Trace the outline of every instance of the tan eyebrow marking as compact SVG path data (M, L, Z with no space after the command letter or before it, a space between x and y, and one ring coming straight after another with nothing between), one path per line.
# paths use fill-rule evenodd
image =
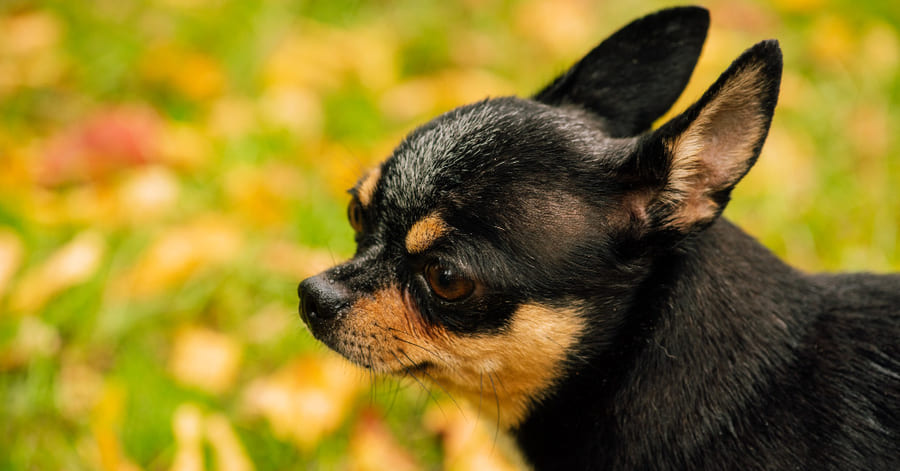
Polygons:
M371 203L374 192L381 175L381 167L375 167L364 176L356 186L356 195L361 205L365 207Z
M445 234L449 228L442 218L438 215L433 213L416 222L410 229L405 239L405 243L408 253L415 254L421 253L428 249L437 239Z

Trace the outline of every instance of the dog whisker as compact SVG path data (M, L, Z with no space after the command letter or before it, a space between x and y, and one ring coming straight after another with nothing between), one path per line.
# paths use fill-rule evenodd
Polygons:
M434 396L430 388L427 387L412 371L411 366L406 366L400 358L392 351L390 351L391 355L397 360L404 369L407 375L408 375L427 393L427 397L433 402L434 402L443 415L446 417L446 414L440 404Z
M431 382L437 386L453 403L462 414L463 410L449 391L439 382L430 374L428 373L427 369L421 369L420 371L431 380ZM414 364L413 360L410 358L406 352L401 350L401 352L410 362Z

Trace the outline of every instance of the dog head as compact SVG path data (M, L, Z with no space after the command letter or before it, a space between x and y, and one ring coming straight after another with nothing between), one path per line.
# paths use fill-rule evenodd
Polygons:
M315 337L350 360L374 371L426 377L452 393L497 404L498 421L507 427L516 425L581 359L614 346L616 332L657 251L707 227L721 212L733 187L752 165L765 139L777 96L781 62L776 42L763 42L746 51L693 106L655 131L644 132L672 105L686 84L700 52L708 24L708 13L701 8L676 8L636 20L607 39L531 99L511 97L489 99L452 110L411 132L384 163L364 175L353 189L347 216L356 233L357 251L353 258L300 284L301 315Z

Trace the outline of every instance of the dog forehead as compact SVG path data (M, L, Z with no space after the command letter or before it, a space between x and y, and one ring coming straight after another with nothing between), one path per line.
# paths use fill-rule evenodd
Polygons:
M506 186L501 176L515 178L522 173L536 171L565 172L568 164L565 155L586 158L602 146L598 145L605 137L596 125L576 110L568 110L514 97L505 97L486 100L449 111L411 132L382 166L381 198L386 206L415 212L421 217L421 211L429 211L455 193L474 187L489 185Z

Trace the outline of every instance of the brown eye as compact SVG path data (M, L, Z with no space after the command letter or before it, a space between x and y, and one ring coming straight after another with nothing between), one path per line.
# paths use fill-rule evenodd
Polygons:
M474 281L462 275L452 268L435 263L430 263L425 267L424 274L426 279L430 287L434 294L443 299L449 301L458 301L468 296L474 291L475 287Z
M364 217L362 205L355 197L349 204L347 211L348 219L351 226L357 234L362 233L364 226Z

